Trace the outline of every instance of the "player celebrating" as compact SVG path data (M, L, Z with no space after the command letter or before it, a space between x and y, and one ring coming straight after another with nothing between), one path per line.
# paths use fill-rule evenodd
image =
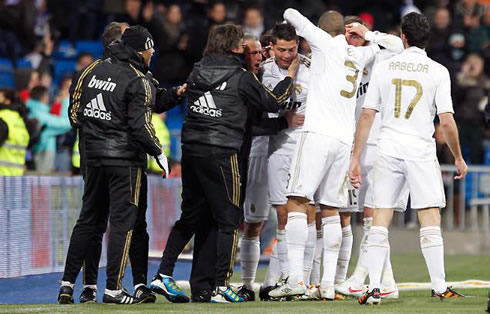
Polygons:
M420 234L421 249L426 262L431 280L432 294L441 298L462 296L447 286L445 280L443 241L440 228L440 208L445 207L445 195L433 137L434 129L434 115L438 114L445 139L455 159L458 174L455 179L463 178L466 174L467 167L462 157L458 137L458 132L453 117L449 72L445 67L429 58L424 50L429 40L430 27L426 17L417 13L410 13L404 17L401 27L401 37L406 50L397 56L379 63L372 75L369 88L355 135L355 142L349 174L352 185L358 188L362 182L360 166L360 158L376 113L380 110L382 119L378 145L378 157L374 165L372 181L377 183L373 186L374 203L373 226L369 229L367 259L370 283L368 292L359 299L359 304L379 304L381 273L389 251L388 238L388 227L391 221L398 196L406 182L410 191L412 208L418 209L418 217L421 225Z
M355 109L355 97L360 77L360 72L373 58L379 47L375 46L359 47L349 46L344 37L345 30L343 16L336 11L328 11L321 16L317 27L295 9L287 9L284 14L285 20L296 28L298 34L307 40L312 50L311 76L305 116L305 123L290 168L290 179L288 183L288 200L287 204L288 218L286 229L289 265L290 269L288 283L268 293L273 296L301 295L307 293L303 277L303 257L308 236L307 213L310 201L320 204L322 212L322 227L324 238L324 272L319 291L321 299L335 300L334 279L338 255L342 236L338 208L347 207L347 173L353 136Z
M350 208L341 210L342 240L338 261L335 282L335 290L344 295L360 297L364 289L364 281L368 273L365 264L365 244L368 230L372 224L372 185L368 175L376 159L377 153L377 148L376 144L380 125L379 115L375 120L361 158L361 164L363 183L358 193L354 190L349 190L349 202ZM349 44L355 46L363 46L376 43L384 48L377 53L374 60L364 68L361 82L357 91L356 120L358 121L362 105L364 101L372 71L374 65L403 51L403 43L399 37L378 32L370 32L365 26L363 20L356 16L347 16L345 20L346 28L346 39ZM364 210L363 220L364 234L360 244L359 257L354 273L348 280L344 282L350 258L353 239L350 223L351 211L358 211ZM381 296L388 298L398 298L398 290L393 275L389 254L383 270ZM409 191L405 188L397 203L399 210L405 210ZM367 37L370 41L363 39Z

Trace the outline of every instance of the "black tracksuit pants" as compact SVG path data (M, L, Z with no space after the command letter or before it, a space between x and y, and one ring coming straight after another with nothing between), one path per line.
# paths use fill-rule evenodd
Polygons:
M140 195L136 220L133 230L131 244L129 252L129 258L131 265L134 286L141 284L147 284L148 263L149 249L149 236L147 232L146 214L148 201L147 194L148 186L146 173L142 172ZM83 267L83 285L96 285L99 265L102 248L102 236L106 229L107 224L107 220L101 222L97 234L99 235L94 242L90 244L91 246L87 253Z
M240 201L240 178L237 155L222 157L202 157L190 156L183 151L182 164L182 182L183 186L182 199L182 212L181 216L172 229L162 256L159 273L167 275L172 275L177 257L195 233L193 269L190 282L193 293L203 290L209 290L217 286L226 286L232 274L237 247L238 236L237 231L241 218ZM215 273L214 280L209 275Z
M89 251L93 249L93 243L100 240L105 229L101 227L107 221L108 217L111 226L109 235L106 289L117 290L122 288L122 281L130 248L133 230L137 215L143 169L136 167L109 166L101 167L90 167L86 167L83 203L79 218L73 230L67 255L64 274L62 280L74 283L82 265Z

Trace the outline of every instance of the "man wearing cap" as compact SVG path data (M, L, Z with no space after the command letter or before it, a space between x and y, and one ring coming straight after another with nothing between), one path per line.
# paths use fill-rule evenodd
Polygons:
M153 38L147 30L139 25L127 28L120 40L109 47L110 58L96 61L75 76L70 91L69 117L72 126L81 129L80 141L83 142L86 168L85 173L85 183L82 208L71 238L58 298L60 304L73 303L73 287L78 274L92 242L101 236L100 221L109 219L111 227L109 237L106 287L103 299L103 303L131 304L135 299L122 288L122 280L127 262L132 233L138 210L142 175L146 165L146 153L157 159L164 173L168 174L168 164L151 122L151 109L155 96L152 92L151 81L144 75L148 70L153 51Z

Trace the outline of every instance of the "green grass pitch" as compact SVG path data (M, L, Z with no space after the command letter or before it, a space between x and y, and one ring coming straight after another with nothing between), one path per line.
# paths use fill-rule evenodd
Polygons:
M0 305L0 313L153 313L262 313L300 313L304 314L315 313L485 313L489 289L467 289L458 291L471 297L460 299L447 299L442 301L430 297L430 291L401 291L399 300L384 300L381 305L368 307L358 305L356 299L349 299L331 302L296 301L292 302L252 302L241 304L218 305L210 304L171 304L162 297L158 295L157 304L124 306L96 304L90 305L71 305L43 304L15 305ZM458 281L470 279L490 280L490 256L447 256L446 261L446 272L448 281ZM423 259L421 255L400 255L392 256L392 260L395 276L398 282L428 282L429 278ZM259 283L263 277L265 271L262 267L258 275ZM239 274L234 274L233 281L239 282ZM354 256L353 262L357 261ZM351 269L355 266L351 264Z

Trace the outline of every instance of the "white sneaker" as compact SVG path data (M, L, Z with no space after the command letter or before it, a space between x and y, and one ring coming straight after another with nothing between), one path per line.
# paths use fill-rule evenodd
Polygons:
M304 295L307 293L307 289L304 283L305 282L301 282L294 286L288 283L286 283L269 292L269 296L274 298L278 298L290 296Z
M320 285L314 292L313 295L314 298L320 300L329 300L331 301L336 299L336 296L334 287L330 286L331 287L325 287L325 288Z
M386 299L398 299L399 297L399 292L397 286L395 285L394 287L382 286L381 285L380 294L381 298Z
M354 297L359 298L364 294L365 288L363 285L359 285L350 280L347 280L338 285L335 286L335 291L345 296L350 296Z

